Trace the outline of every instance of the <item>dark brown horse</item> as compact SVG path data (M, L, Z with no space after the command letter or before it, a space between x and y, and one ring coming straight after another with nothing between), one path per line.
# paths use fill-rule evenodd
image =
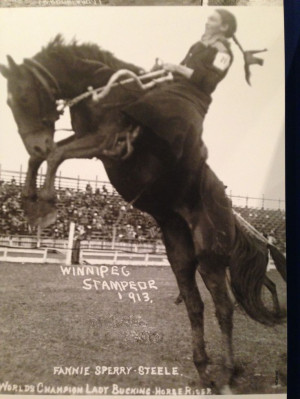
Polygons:
M87 86L99 87L106 84L116 71L124 68L139 74L140 68L121 61L94 45L65 45L58 36L54 41L34 57L17 66L9 56L9 67L1 66L1 71L8 81L8 103L12 110L21 136L30 155L28 172L23 194L25 206L33 221L53 220L55 195L54 180L58 166L66 159L96 157L102 160L112 183L125 200L153 216L161 228L169 261L176 277L179 289L186 306L192 329L193 359L203 385L211 383L215 376L207 372L208 358L205 348L203 314L204 306L196 282L195 275L197 267L213 299L222 335L222 348L224 352L224 364L221 375L215 382L217 392L226 392L233 373L232 322L233 306L228 294L225 269L229 268L231 287L237 301L250 317L261 323L272 325L283 321L279 314L266 308L261 297L263 284L265 280L268 257L267 244L245 230L233 214L230 202L225 193L224 186L209 167L203 155L201 137L186 134L180 144L180 153L174 153L168 141L147 126L139 125L123 112L125 105L133 103L144 93L134 85L114 87L102 101L94 101L91 95L70 108L74 135L57 143L54 142L54 125L59 116L55 101L59 99L71 99L86 91ZM129 157L121 161L107 156L107 149L114 148L120 139L129 135L128 146L133 141L129 137L135 135L134 150ZM38 169L43 160L47 160L48 167L46 179L42 189L38 194L35 181ZM285 277L284 257L272 246L275 263Z

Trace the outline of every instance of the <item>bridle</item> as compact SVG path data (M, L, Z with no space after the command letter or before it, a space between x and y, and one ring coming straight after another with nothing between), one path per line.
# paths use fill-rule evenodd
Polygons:
M61 98L62 92L58 82L56 79L47 68L37 61L33 59L24 59L24 65L29 69L45 90L51 100L55 101Z
M32 74L36 81L42 88L44 92L48 98L51 102L55 106L50 116L45 107L45 102L39 93L40 109L41 111L40 118L44 126L50 126L57 120L58 120L62 112L59 111L56 106L56 101L62 98L62 91L58 82L48 69L39 62L33 59L24 59L24 65L27 70ZM36 128L35 131L39 131L39 128ZM31 130L29 131L32 133L34 132Z

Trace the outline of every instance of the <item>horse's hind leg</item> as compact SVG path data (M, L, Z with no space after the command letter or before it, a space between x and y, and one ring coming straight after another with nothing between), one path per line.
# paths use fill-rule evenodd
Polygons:
M233 360L232 335L233 323L232 319L233 313L233 305L228 293L228 290L226 284L226 269L224 261L221 257L210 253L209 255L201 257L200 262L199 271L203 280L211 295L215 304L216 314L220 327L222 336L222 346L224 353L224 370L222 374L222 379L217 380L219 388L224 389L230 382L233 372L234 365Z
M162 230L167 253L171 266L176 277L180 292L185 303L190 321L192 330L193 359L202 383L207 385L206 374L206 369L208 362L208 357L205 350L204 335L204 322L203 317L204 305L196 284L195 274L197 265L193 242L190 231L185 221L179 215L173 214L163 222L159 222Z

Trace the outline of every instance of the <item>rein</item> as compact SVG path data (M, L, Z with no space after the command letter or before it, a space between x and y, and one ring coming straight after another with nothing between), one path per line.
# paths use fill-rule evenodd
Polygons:
M58 111L63 112L66 107L70 108L82 101L90 97L96 102L98 102L109 94L112 88L120 86L124 86L131 83L136 82L139 88L144 91L154 87L157 83L161 83L167 81L173 81L173 76L171 72L167 73L163 69L158 71L152 72L139 76L138 76L133 72L129 70L124 69L118 71L113 74L106 85L96 89L89 87L87 91L74 98L70 100L60 100L56 101ZM130 76L130 78L118 82L119 79L126 76ZM143 80L147 80L151 78L151 81L147 83L143 83Z

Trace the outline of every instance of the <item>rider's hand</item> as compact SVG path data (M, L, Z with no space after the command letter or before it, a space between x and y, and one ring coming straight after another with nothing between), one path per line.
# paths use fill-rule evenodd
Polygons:
M167 72L176 73L181 75L188 79L190 79L194 71L190 68L183 65L180 65L168 63L163 63L163 69L167 71Z
M164 69L169 72L178 72L178 65L169 63L163 63L162 65L163 69Z

